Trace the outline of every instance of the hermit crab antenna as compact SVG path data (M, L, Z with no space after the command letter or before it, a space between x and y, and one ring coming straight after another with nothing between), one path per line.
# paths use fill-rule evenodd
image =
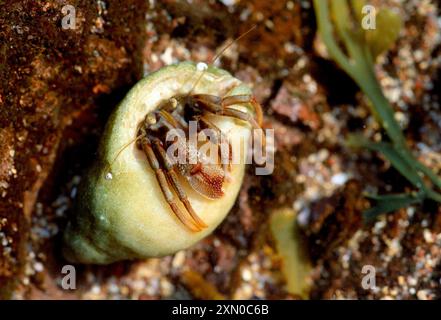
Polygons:
M212 64L221 57L224 52L235 43L239 41L246 36L258 26L256 25L254 25L244 33L235 39L230 41L218 54L214 57L210 63L211 64Z
M240 40L246 36L257 27L257 25L253 25L252 27L235 39L230 41L230 42L223 47L221 51L216 54L211 60L208 64L213 64L224 54L226 50L232 46L232 45ZM202 71L195 83L190 91L191 94L195 88L202 78L205 73L207 66L205 63L198 63L197 65L197 69L201 71Z
M142 133L141 135L139 135L133 139L132 139L120 148L120 149L110 163L109 163L105 172L106 172L105 178L106 180L110 180L114 177L112 177L111 168L112 166L125 149L131 145L131 144L136 142L141 138L143 137Z

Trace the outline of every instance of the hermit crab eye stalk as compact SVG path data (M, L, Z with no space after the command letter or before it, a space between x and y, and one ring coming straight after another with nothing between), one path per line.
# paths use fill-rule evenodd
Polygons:
M178 104L178 100L175 98L171 98L169 101L171 109L171 110L175 110L177 108Z
M145 124L148 125L153 125L157 123L157 121L156 114L153 112L151 112L147 114L145 118Z

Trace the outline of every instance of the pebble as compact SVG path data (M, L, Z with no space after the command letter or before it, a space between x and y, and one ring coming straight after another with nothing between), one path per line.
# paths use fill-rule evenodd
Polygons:
M432 243L434 242L434 238L432 234L429 229L424 229L423 234L424 238L427 244L428 243Z
M429 298L429 291L427 290L419 290L417 293L417 298L420 300L428 300Z
M331 177L331 182L336 185L340 186L345 184L347 181L349 177L348 176L346 173L337 173Z
M250 270L249 269L245 269L243 270L242 271L242 279L245 281L250 281L252 279L252 275Z
M180 267L184 264L186 258L185 251L178 251L180 252L176 253L172 261L172 267L176 269Z
M44 267L42 263L41 262L37 262L35 263L34 264L34 270L37 272L42 272L44 269Z

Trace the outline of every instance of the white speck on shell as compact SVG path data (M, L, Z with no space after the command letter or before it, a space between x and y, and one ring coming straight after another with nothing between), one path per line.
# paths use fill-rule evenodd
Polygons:
M105 176L105 179L108 180L112 180L113 178L113 177L112 173L108 172Z
M204 71L208 69L208 65L207 64L203 62L198 62L200 63L197 63L196 67L198 71Z

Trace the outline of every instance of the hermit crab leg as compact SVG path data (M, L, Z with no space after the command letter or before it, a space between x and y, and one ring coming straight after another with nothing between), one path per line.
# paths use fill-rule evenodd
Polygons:
M188 124L182 116L173 112L171 113L165 110L160 110L159 113L163 120L163 121L167 123L169 128L177 129L178 127L185 130L188 129Z
M201 229L208 227L202 220L195 212L191 205L185 192L180 184L172 162L170 160L160 141L157 139L153 139L153 145L156 149L161 157L163 163L165 167L167 177L171 183L172 186L178 195L179 199L184 205L190 214L194 221L197 227Z
M241 111L236 109L230 108L223 108L218 114L231 117L248 122L249 123L256 129L260 129L260 127L254 118L249 113Z
M184 118L184 117L179 114L175 113L171 113L171 115L179 124L184 130L188 129L188 124Z
M222 104L226 107L231 105L249 103L252 105L256 114L257 123L258 127L257 128L260 129L262 128L263 118L263 114L262 109L259 103L250 95L235 95L226 97L222 100ZM266 146L266 140L264 136L261 136L260 143L260 147L265 148ZM240 111L232 108L228 108L228 110L235 110L232 112L240 112ZM246 113L246 115L250 115L248 114ZM255 128L257 127L254 125Z
M151 142L145 133L140 142L143 150L147 156L149 162L151 167L155 172L158 182L161 188L163 194L167 202L179 220L189 229L194 232L197 232L201 230L199 226L180 210L176 203L175 203L173 194L168 184L167 179L152 148Z
M209 120L204 117L200 117L200 122L205 125L205 127L214 131L216 135L215 137L216 139L217 140L212 142L218 145L218 149L221 160L223 160L223 156L221 146L219 146L219 143L223 141L227 141L228 143L228 164L226 164L222 163L224 171L225 172L227 172L227 167L231 172L232 151L232 147L230 142L223 132L213 123Z
M262 127L263 119L263 114L262 109L259 103L250 95L232 95L234 96L229 96L222 99L222 105L225 107L238 104L246 104L250 103L253 107L254 110L256 114L256 119L259 126L260 127Z
M198 103L199 101L199 106L210 112L218 115L222 115L231 117L239 119L248 122L255 128L260 129L260 125L256 121L253 116L248 113L229 107L231 105L237 104L252 103L251 95L240 95L227 97L223 99L217 96L205 94L197 94L192 96Z
M160 110L159 112L160 114L171 126L176 127L178 126L178 124L175 118L171 116L172 115L168 112L164 110Z
M228 116L245 121L249 123L256 129L261 129L262 121L262 111L261 107L254 98L250 95L236 95L230 96L223 98L217 96L204 94L197 94L192 96L197 102L198 100L200 106L206 110L206 112L215 113L213 114ZM231 107L230 106L237 104L244 104L246 103L250 103L253 105L256 115L257 121L249 113L241 111ZM266 148L266 139L262 136L260 143L261 148Z

